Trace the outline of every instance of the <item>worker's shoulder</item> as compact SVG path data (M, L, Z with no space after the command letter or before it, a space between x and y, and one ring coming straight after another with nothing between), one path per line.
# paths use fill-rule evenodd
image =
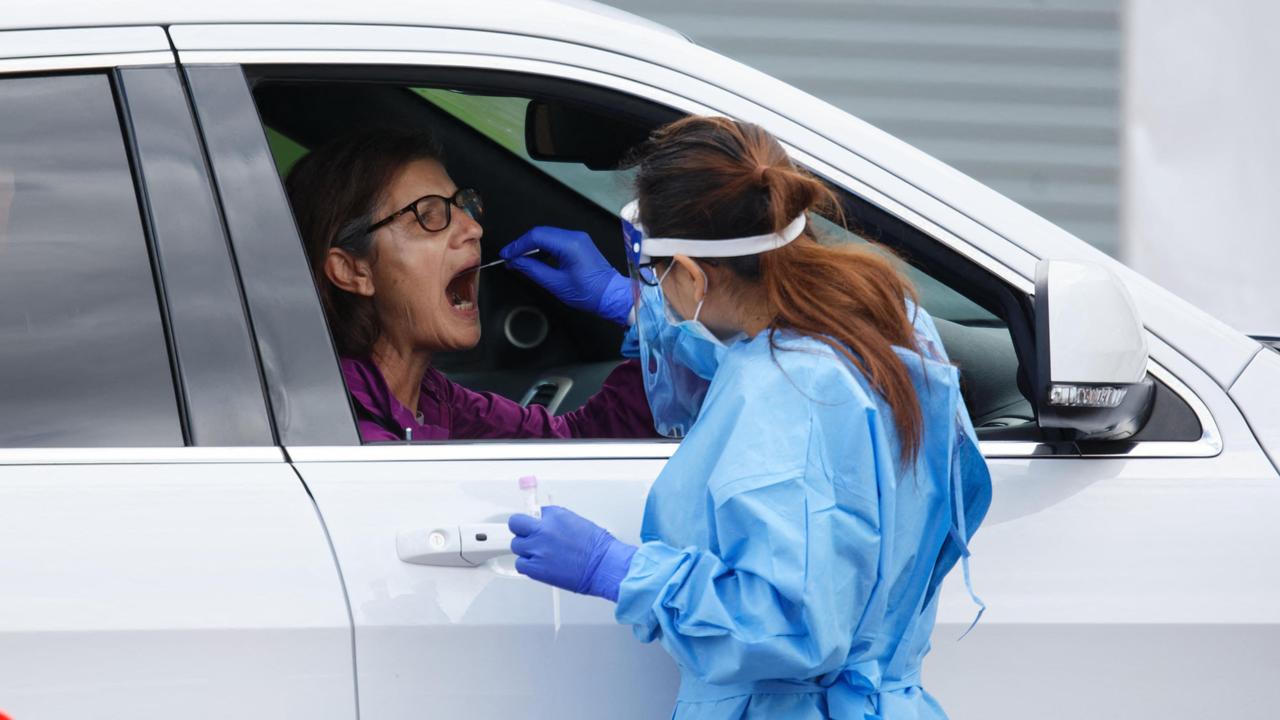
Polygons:
M726 358L722 368L731 382L760 391L756 394L766 401L784 405L789 398L804 402L835 403L857 402L869 406L874 404L865 378L840 351L823 340L786 331L776 331L771 334L766 332L736 345Z

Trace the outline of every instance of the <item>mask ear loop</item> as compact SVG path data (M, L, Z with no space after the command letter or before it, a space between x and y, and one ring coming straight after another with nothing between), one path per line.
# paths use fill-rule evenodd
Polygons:
M692 322L698 322L699 315L705 301L709 293L709 278L703 268L695 263L699 270L704 282L704 287L703 296L696 305L694 314L692 318Z
M704 303L709 292L709 278L701 266L696 263L695 264L702 276L704 283L704 289L703 296L697 303L691 322L697 322ZM658 289L663 292L665 301L665 291L663 291L662 284L667 276L674 268L676 263L672 259L667 268L658 279Z

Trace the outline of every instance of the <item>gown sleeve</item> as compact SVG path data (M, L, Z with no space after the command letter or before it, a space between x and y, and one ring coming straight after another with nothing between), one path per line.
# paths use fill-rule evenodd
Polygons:
M712 548L674 547L658 540L644 543L638 550L620 589L616 618L631 625L642 641L658 640L679 664L708 683L724 684L783 678L808 679L839 668L854 648L859 623L871 599L881 561L878 473L889 454L872 404L861 387L842 369L845 379L818 372L805 381L794 376L768 386L740 379L714 390L694 430L710 442L689 447L711 455L707 505L713 537ZM672 473L686 468L667 466Z

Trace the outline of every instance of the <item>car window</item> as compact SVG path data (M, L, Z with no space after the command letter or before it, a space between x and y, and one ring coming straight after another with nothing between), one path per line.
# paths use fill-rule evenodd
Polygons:
M918 292L922 306L933 316L952 358L963 369L968 401L976 426L987 429L1026 425L1034 421L1033 411L1018 385L1018 357L1007 324L998 316L963 293L908 261L899 264ZM578 163L538 161L530 158L525 146L524 123L528 98L484 95L447 90L417 88L415 92L509 150L516 157L583 195L607 212L615 212L632 197L632 171L594 170ZM846 227L818 216L814 230L821 243L868 243L867 230L857 225ZM833 188L849 204L867 204L840 188ZM890 245L892 238L882 238Z
M254 91L280 171L284 174L300 153L348 130L390 121L389 112L398 113L400 122L426 125L444 141L447 169L459 185L477 187L485 195L484 260L495 259L497 250L533 225L557 225L586 231L617 268L624 269L616 213L633 195L631 170L593 169L581 163L534 160L525 146L525 113L532 99L573 101L581 98L542 93L523 95L513 89L525 80L514 80L509 90L337 81L320 90L315 83L260 82ZM513 399L540 402L567 386L572 388L557 408L560 413L580 406L618 360L619 329L569 310L515 273L493 271L482 284L480 308L483 326L480 345L471 351L438 355L432 362L456 381L473 389L492 391ZM814 222L820 241L834 243L878 241L878 245L902 253L902 267L917 288L923 307L933 315L952 360L961 368L968 406L979 429L1034 428L1034 412L1021 391L1019 357L1007 323L986 303L936 269L954 261L939 244L847 190L833 187L846 206L845 226L819 218ZM527 326L539 342L529 346L512 341L511 330ZM905 232L918 236L909 254L900 240ZM642 120L646 125L662 114L655 110ZM609 107L608 98L591 97L596 104ZM623 98L635 110L636 98ZM665 107L667 119L676 114Z
M105 75L0 79L0 371L4 411L0 416L0 447L182 446L183 442L172 374L147 243L110 83Z

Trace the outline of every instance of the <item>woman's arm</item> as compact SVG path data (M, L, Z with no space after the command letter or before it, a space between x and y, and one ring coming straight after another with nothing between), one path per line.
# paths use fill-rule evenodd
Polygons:
M441 413L447 417L451 437L458 439L535 438L618 438L651 437L655 435L638 366L633 360L623 363L610 374L598 392L580 409L562 416L553 416L541 405L521 406L508 398L488 392L475 392L449 380L436 370L429 370L423 389L430 387L446 406Z
M613 370L596 393L579 409L561 416L572 436L580 438L654 438L658 437L643 386L643 379L638 361L628 359Z

